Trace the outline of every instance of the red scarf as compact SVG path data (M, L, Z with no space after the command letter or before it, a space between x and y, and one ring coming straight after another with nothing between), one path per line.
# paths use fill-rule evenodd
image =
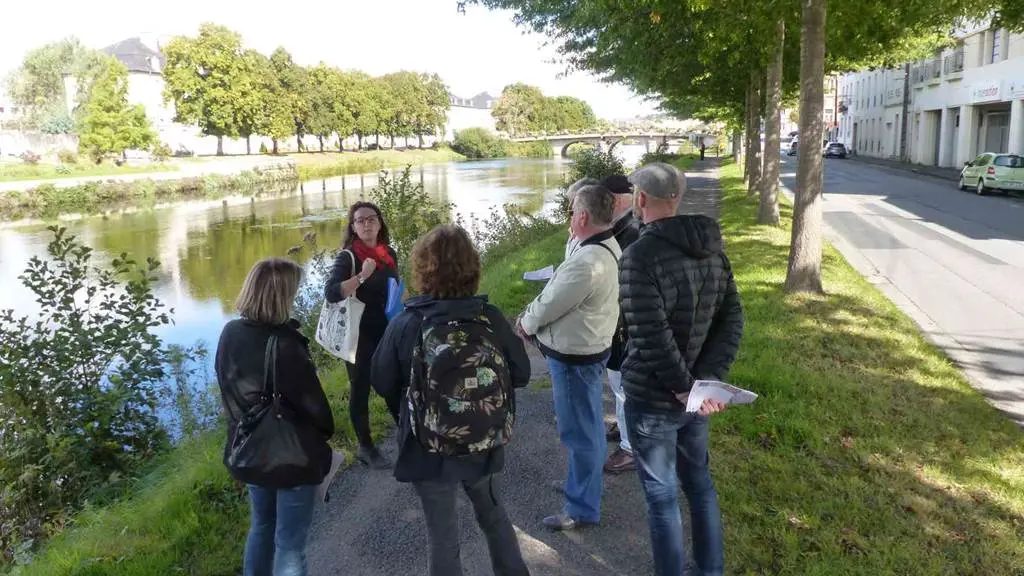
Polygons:
M379 266L384 266L392 269L396 269L396 265L394 260L389 252L387 245L379 243L373 248L368 247L361 239L357 238L353 242L352 247L356 256L361 261L368 259L373 259L377 262Z

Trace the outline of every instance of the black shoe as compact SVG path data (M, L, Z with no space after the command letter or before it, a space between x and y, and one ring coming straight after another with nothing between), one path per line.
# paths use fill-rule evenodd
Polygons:
M606 430L606 440L610 442L617 442L621 440L621 432L617 424L613 422Z
M596 524L591 522L586 522L575 519L565 513L547 517L543 519L544 526L553 531L568 531L575 530L584 526Z
M388 469L392 467L391 462L382 455L376 447L365 447L361 446L358 450L357 455L357 459L365 465L373 469Z

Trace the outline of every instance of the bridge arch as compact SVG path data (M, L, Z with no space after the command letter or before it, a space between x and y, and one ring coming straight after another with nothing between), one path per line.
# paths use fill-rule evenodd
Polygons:
M593 138L578 138L566 141L561 147L561 151L560 153L562 158L568 158L568 148L574 144L587 144L598 148L602 140Z
M623 137L613 141L609 144L608 151L610 153L620 144L626 141L629 138ZM609 138L604 141L607 142L614 138Z

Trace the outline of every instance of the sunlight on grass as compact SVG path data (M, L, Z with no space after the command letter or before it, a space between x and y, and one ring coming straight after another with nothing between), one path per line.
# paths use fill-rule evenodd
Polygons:
M98 165L92 163L82 162L73 164L39 164L35 165L6 163L0 163L0 182L51 179L60 179L93 176L110 176L132 174L178 171L178 165L171 163L153 163L119 166L109 163Z
M752 407L731 410L713 421L712 458L725 519L730 573L743 574L1021 574L1024 561L1024 433L985 402L946 357L924 340L916 326L827 245L823 257L823 275L827 296L782 294L790 237L791 207L782 206L784 227L756 226L757 202L746 197L737 165L723 167L722 227L747 317L746 334L730 380L762 395Z
M465 160L464 156L448 149L435 150L431 149L409 149L407 150L382 150L359 152L296 153L288 155L297 165L300 179L305 180L350 174L371 173L386 168L404 166L408 164L417 165L448 162L455 160Z

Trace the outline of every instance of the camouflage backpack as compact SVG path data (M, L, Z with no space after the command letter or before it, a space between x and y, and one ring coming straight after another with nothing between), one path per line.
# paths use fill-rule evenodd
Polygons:
M410 384L407 393L413 433L428 451L446 456L461 456L483 453L508 443L511 438L515 415L511 376L504 356L488 319L482 316L475 320L457 320L434 324L425 323L420 341L413 353Z

